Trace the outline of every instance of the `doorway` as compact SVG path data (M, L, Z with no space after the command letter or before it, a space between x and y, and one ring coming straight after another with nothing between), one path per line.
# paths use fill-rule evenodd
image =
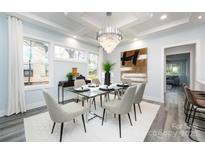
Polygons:
M173 106L178 107L182 105L180 104L183 104L178 102L183 102L183 91L182 86L184 83L190 87L194 87L195 79L195 58L196 44L194 43L192 44L187 44L178 46L174 46L170 47L164 49L165 56L165 60L164 81L164 90L165 104L169 106Z
M191 87L194 87L195 79L195 58L196 44L194 43L190 44L187 44L179 46L175 46L169 47L164 49L165 55L165 64L164 77L165 81L164 86L165 92L169 89L181 87L183 83L184 83Z
M179 88L184 84L188 85L189 87L190 83L190 53L181 53L183 54L166 55L166 90L169 90Z

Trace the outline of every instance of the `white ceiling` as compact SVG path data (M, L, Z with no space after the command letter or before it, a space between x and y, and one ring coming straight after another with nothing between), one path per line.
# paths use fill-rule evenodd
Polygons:
M148 36L151 34L169 29L178 27L189 24L196 23L200 23L205 21L205 13L201 13L197 12L196 13L180 12L157 12L153 13L147 12L113 12L111 17L106 17L106 12L97 12L99 13L91 12L69 12L65 13L61 12L33 12L31 13L15 13L19 16L23 17L28 20L37 22L51 29L72 37L73 35L77 36L76 40L77 39L90 43L97 45L96 38L96 34L99 30L107 25L115 26L119 28L122 32L124 36L123 41L131 41L135 39L139 39L142 37ZM167 15L167 19L163 20L160 20L161 15L165 14ZM202 19L199 20L197 16L202 15Z

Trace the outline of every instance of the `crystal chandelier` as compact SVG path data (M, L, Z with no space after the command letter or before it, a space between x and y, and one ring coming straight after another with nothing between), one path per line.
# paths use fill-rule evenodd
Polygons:
M97 34L97 38L96 38L98 42L103 48L107 53L111 53L120 42L121 41L123 36L122 37L122 33L121 33L118 28L110 26L108 26L98 32ZM107 16L111 16L112 14L111 12L107 12L106 14Z

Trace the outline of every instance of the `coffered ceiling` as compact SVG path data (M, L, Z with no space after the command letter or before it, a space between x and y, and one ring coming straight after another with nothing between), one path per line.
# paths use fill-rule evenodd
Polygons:
M50 29L64 34L94 45L98 45L96 41L96 34L99 30L107 25L114 26L118 27L122 32L124 36L123 38L123 42L129 41L133 41L135 39L139 39L143 37L146 37L152 34L161 32L170 29L178 27L182 27L185 25L196 23L200 23L205 21L205 13L201 13L197 12L196 13L180 12L153 12L155 13L147 12L113 12L111 17L106 17L106 12L44 12L32 12L30 13L16 13L16 15L27 20L40 24ZM163 15L165 19L160 19Z

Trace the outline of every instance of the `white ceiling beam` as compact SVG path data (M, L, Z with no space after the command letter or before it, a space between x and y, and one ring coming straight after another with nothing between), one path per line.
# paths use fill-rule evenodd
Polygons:
M148 21L150 19L150 15L144 14L146 15L142 15L145 17L141 18L138 18L137 14L135 20L133 20L133 21L123 25L123 26L120 27L121 30L130 28L131 27L135 26L144 22Z
M159 26L155 28L150 29L146 31L138 33L137 36L140 37L155 33L161 31L176 27L177 26L182 25L188 23L189 23L189 17L184 18L179 20L177 20L168 24L162 25L164 26Z

